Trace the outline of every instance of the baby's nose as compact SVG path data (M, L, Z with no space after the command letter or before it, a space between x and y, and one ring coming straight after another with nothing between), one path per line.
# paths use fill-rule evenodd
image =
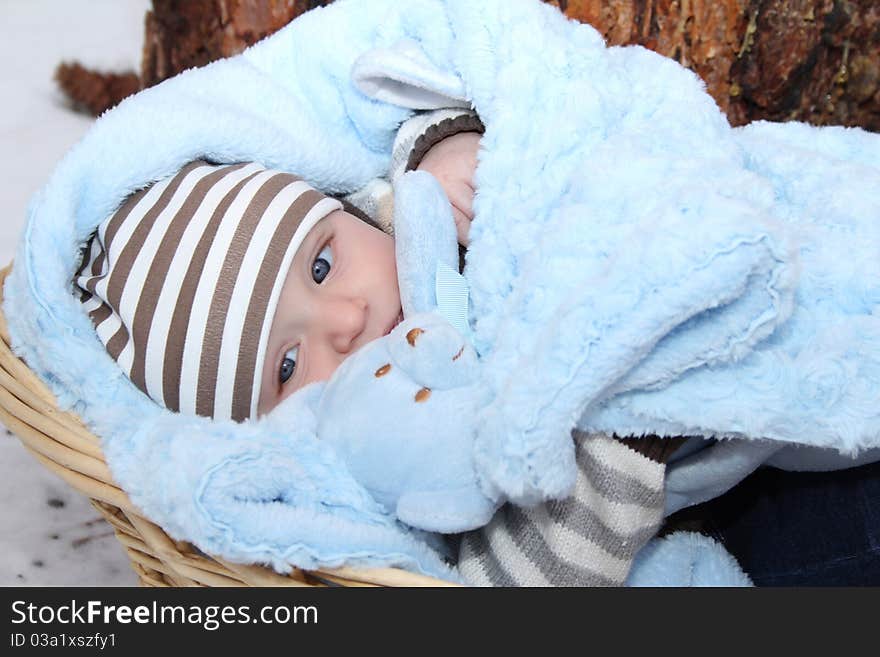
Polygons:
M367 316L367 304L364 299L357 297L340 299L328 309L327 325L329 338L332 346L338 353L347 354L359 346L358 339L365 331Z

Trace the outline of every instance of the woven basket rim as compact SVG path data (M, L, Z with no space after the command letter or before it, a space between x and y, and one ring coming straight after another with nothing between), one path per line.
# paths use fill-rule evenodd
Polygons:
M173 540L157 525L145 517L113 479L105 461L99 440L74 413L60 409L53 394L24 361L12 352L9 332L2 306L5 279L13 267L11 263L0 271L0 420L41 464L91 500L92 504L113 527L117 538L127 552L132 566L143 586L455 586L451 582L395 568L344 568L309 571L294 569L289 575L282 575L265 566L236 564L205 554L187 542Z

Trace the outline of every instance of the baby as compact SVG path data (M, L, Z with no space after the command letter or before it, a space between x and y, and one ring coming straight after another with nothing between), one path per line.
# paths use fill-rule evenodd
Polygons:
M158 403L174 411L239 421L266 414L297 390L313 382L327 380L345 359L368 343L389 333L402 319L393 237L385 231L390 224L387 181L372 198L354 194L364 207L372 210L384 231L356 208L317 192L295 176L252 164L216 165L195 161L173 176L131 196L121 208L101 224L87 251L76 282L101 339L133 383ZM482 123L470 113L443 110L416 116L402 126L395 143L389 178L394 179L406 170L419 169L434 175L446 194L456 223L458 242L466 247L473 213L474 180ZM557 507L555 517L523 518L506 506L485 531L468 533L462 540L459 565L463 574L478 583L535 583L528 579L496 580L485 575L484 559L510 565L498 572L513 572L520 557L498 552L490 537L501 525L507 533L526 534L545 522L564 528L566 536L600 533L620 513L616 506L607 508L595 499L573 500ZM553 582L585 585L610 581L622 584L630 558L651 535L647 530L642 537L606 551L620 552L615 573L565 566L579 560L580 542L556 548L552 558L542 553L528 557L566 576ZM603 451L603 463L638 461L660 490L668 441L661 443L653 456L642 456L617 441L596 438L589 445ZM663 498L656 493L641 510L646 527L660 522ZM632 480L615 478L606 488L616 490ZM595 510L586 521L579 510L586 504ZM644 450L655 443L639 440L630 447Z
M254 164L214 165L199 161L133 195L101 225L87 248L76 281L101 341L132 382L155 401L173 411L239 421L267 413L289 395L311 382L327 380L343 360L367 343L389 333L402 319L393 238L352 206L319 193L297 177ZM466 244L472 212L473 180L481 123L474 117L458 112L451 116L441 114L421 115L403 127L395 146L396 159L406 161L402 170L419 168L435 175L451 201L461 244Z

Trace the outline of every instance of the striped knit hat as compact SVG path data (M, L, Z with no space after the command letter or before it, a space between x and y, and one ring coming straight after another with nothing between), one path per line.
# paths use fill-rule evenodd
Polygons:
M236 421L256 416L268 337L279 296L293 257L309 230L321 219L342 206L338 200L324 196L297 177L254 164L216 165L197 160L173 175L131 195L116 212L101 223L87 247L76 280L83 303L103 344L132 382L156 402L173 411Z

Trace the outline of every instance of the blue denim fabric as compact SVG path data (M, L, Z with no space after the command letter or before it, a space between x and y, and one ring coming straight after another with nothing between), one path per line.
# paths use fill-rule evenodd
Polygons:
M702 531L720 541L736 558L757 586L843 586L880 585L880 462L834 472L788 472L769 467L757 471L725 495L687 511L691 521L696 517Z

